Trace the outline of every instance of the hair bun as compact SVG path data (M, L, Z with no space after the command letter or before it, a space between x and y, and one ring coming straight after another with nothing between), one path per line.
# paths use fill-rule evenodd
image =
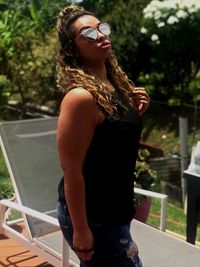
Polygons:
M82 14L87 13L82 6L79 6L75 4L71 4L63 8L59 13L57 17L57 23L56 27L59 33L60 32L65 31L66 28L68 24L70 24L73 20L78 14Z
M76 11L80 11L84 10L84 8L75 4L71 4L71 5L64 7L63 10L60 11L58 15L58 18L62 18L64 17L66 18L68 16L72 16L70 15Z
M57 30L59 34L63 34L67 35L68 34L69 26L77 19L82 16L87 15L95 16L92 12L88 11L87 11L81 6L75 5L77 4L73 4L63 8L59 13L57 19Z

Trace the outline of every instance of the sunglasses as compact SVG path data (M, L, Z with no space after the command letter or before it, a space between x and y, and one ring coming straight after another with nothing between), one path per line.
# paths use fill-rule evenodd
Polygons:
M90 28L92 27L85 29L84 28L81 32L81 35L86 39L89 41L96 41L98 37L98 31L104 35L107 36L109 36L111 32L110 25L107 23L100 23L97 28Z

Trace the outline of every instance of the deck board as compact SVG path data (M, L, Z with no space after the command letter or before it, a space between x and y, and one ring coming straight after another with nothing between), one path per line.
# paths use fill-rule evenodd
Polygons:
M24 247L23 247L18 243L8 238L3 234L0 234L0 267L53 267L53 266L31 252ZM22 224L18 224L17 227L18 227L20 231L25 232L24 228Z

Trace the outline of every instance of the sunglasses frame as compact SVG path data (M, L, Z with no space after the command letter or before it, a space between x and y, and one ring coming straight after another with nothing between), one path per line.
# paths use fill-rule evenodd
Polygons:
M82 30L80 34L82 36L87 40L93 42L95 42L98 38L98 32L102 33L103 35L108 36L110 35L111 31L110 25L107 23L100 23L97 28L94 28L90 27ZM90 31L92 30L95 34L96 32L95 38L94 38L87 36L87 33L89 29ZM102 32L102 26L107 26L106 32L107 30L108 32L109 33L104 33L104 29Z

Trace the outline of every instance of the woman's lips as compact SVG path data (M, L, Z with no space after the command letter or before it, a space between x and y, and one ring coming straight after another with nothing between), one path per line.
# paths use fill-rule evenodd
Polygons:
M112 46L109 44L104 44L106 45L102 45L101 48L104 49L108 49Z
M100 44L99 47L99 48L104 49L109 49L111 46L110 42L104 42Z

